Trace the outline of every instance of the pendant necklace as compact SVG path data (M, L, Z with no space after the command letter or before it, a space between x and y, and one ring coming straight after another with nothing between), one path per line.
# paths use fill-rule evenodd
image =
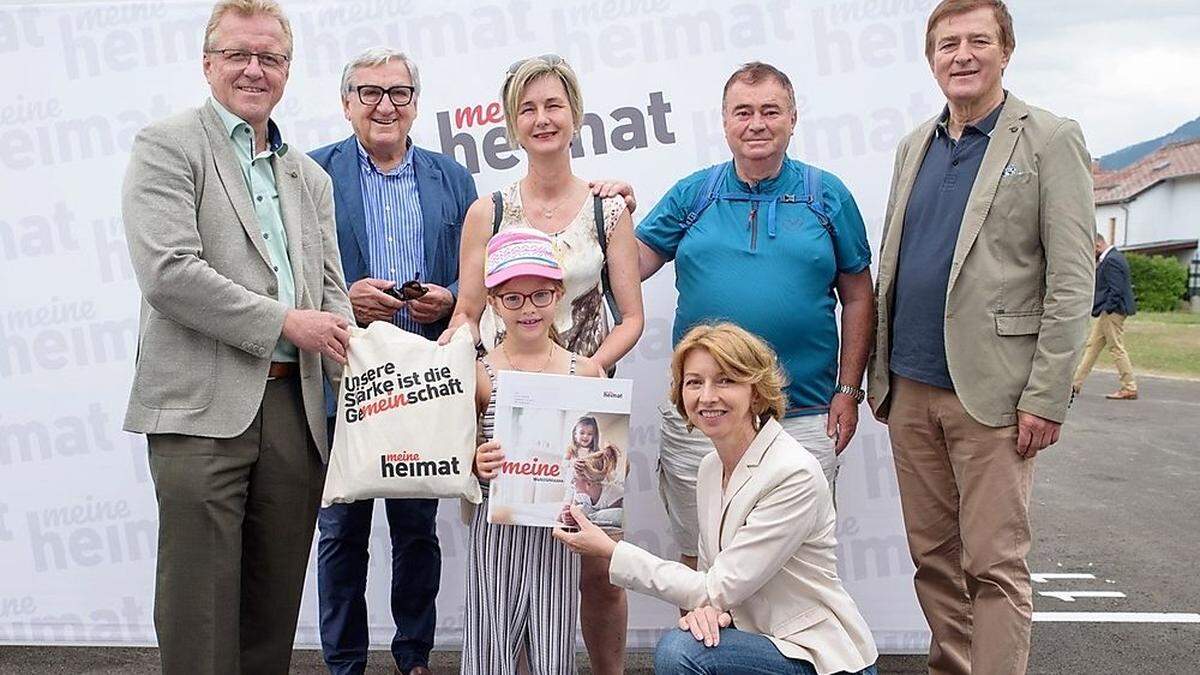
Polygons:
M500 348L509 362L513 369L523 372L532 372L539 373L543 372L550 362L555 352L555 345L552 343L546 358L541 367L536 370L525 369L517 366L517 365L507 350L504 342L500 342Z

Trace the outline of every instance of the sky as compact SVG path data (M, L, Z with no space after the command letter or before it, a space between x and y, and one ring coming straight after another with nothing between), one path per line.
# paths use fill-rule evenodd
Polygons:
M1169 132L1185 122L1200 117L1200 0L1008 0L1018 45L1004 77L1005 86L1029 102L1080 122L1091 154L1096 157Z

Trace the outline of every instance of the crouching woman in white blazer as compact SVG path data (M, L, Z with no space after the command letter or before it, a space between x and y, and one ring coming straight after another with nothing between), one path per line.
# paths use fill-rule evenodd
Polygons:
M875 673L876 649L868 627L837 576L835 552L835 515L830 492L818 460L784 431L778 421L784 411L783 376L774 353L763 341L731 323L695 326L679 343L672 360L672 401L686 420L712 439L717 450L702 459L697 482L699 570L657 557L625 541L615 542L573 508L579 531L556 530L555 536L581 555L608 558L611 583L662 599L688 611L679 621L680 630L666 633L655 653L655 673L762 673L785 674Z

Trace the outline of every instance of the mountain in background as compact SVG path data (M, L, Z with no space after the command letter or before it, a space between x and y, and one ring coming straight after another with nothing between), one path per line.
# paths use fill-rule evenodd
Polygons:
M1147 155L1168 144L1200 138L1200 117L1182 125L1172 132L1154 139L1132 145L1099 158L1099 162L1102 169L1108 171L1124 168L1138 161Z

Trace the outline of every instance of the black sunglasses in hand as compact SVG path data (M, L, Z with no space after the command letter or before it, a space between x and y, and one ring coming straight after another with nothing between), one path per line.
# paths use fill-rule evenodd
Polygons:
M427 294L429 289L419 282L419 272L416 272L412 280L407 281L402 284L383 290L384 293L400 301L408 301L417 299Z

